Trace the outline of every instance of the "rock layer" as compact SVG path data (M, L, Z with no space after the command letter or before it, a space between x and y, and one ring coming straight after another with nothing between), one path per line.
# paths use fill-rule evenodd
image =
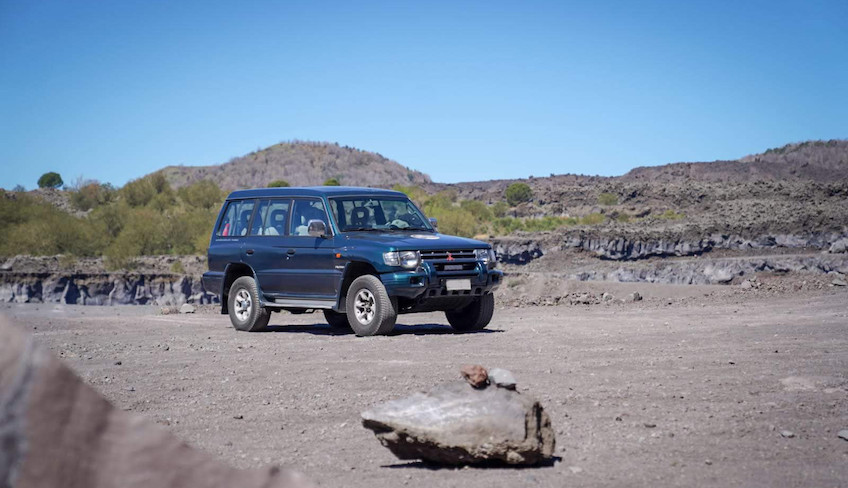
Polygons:
M417 393L407 398L390 401L362 413L363 426L373 431L381 443L401 459L419 459L434 463L454 465L494 462L516 465L536 465L551 459L555 445L555 436L548 415L536 400L509 389L493 387L474 389L463 381L441 385L426 393Z

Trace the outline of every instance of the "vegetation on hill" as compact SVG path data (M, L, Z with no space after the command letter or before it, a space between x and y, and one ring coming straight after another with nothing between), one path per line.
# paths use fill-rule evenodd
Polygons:
M55 172L47 172L40 177L37 182L39 188L58 188L62 186L64 182L59 174Z
M398 183L409 185L422 185L430 183L430 178L424 174L406 167L379 154L336 144L317 142L290 141L281 143L232 159L227 163L211 166L168 166L161 171L174 189L205 179L215 180L224 191L246 188L264 187L270 181L283 180L294 186L317 186L332 178L351 186L390 187Z

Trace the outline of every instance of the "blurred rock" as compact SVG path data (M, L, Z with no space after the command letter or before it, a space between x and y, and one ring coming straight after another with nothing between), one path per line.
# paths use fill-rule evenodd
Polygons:
M192 305L187 303L185 303L180 307L179 312L182 314L191 314L196 312L196 308Z
M146 418L117 409L20 330L0 318L0 447L0 487L44 487L93 488L119 487L135 488L156 486L164 488L189 486L218 487L300 487L311 486L298 474L275 467L247 470L238 470L224 464L209 454L195 450L163 429L152 424Z

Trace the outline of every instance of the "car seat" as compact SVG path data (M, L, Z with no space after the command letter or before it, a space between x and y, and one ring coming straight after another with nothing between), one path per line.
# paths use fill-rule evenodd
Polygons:
M357 207L352 209L350 222L350 226L355 228L362 227L367 227L370 215L369 209L365 207Z

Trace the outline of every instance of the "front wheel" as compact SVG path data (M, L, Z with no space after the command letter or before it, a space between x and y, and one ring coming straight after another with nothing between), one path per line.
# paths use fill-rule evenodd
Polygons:
M235 280L230 289L228 299L228 309L230 318L234 328L241 331L254 332L263 330L267 325L270 318L270 314L268 310L261 306L258 288L254 279L249 276L244 276Z
M396 301L390 298L383 283L374 275L363 275L353 281L348 289L346 301L347 318L350 325L357 336L370 336L387 334L393 330L397 316L397 308Z
M492 318L494 310L494 295L490 293L477 298L468 305L456 311L446 311L446 317L451 326L454 330L463 332L472 331L478 331L483 329L488 325Z

